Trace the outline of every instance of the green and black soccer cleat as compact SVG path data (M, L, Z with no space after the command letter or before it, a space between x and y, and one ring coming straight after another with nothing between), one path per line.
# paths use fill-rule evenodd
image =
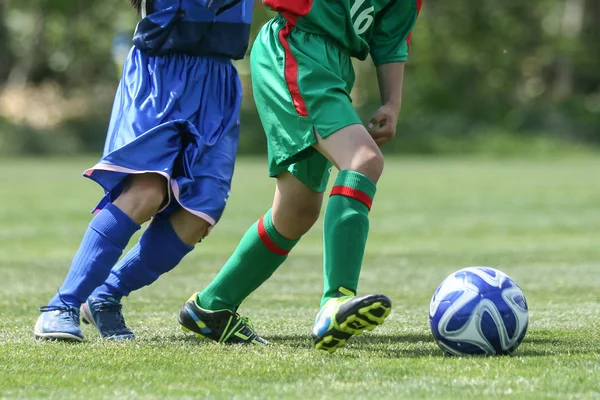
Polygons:
M238 314L228 310L211 311L200 308L196 301L198 293L194 293L184 305L180 311L179 318L179 322L185 332L194 332L197 337L201 339L208 338L217 342L231 344L239 343L244 344L261 344L266 345L268 342L256 334L250 320L246 317L242 317Z
M361 334L365 330L372 330L379 325L382 324L391 311L391 300L383 294L374 294L362 296L356 296L350 291L344 288L340 288L341 297L333 298L327 301L318 314L312 331L312 337L316 348L331 353L345 345L350 337Z

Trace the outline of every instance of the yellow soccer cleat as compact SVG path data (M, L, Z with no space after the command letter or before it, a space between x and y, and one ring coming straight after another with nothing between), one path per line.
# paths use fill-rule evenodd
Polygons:
M344 288L340 288L341 297L333 298L327 301L318 314L312 331L312 337L316 348L331 353L345 345L350 337L361 334L365 330L369 331L382 324L391 311L391 300L383 294L373 294L362 296L356 296L350 291Z

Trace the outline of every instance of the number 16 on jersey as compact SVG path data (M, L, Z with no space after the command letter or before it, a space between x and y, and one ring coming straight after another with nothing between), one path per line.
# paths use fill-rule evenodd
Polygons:
M355 17L359 10L366 0L356 0L352 6L350 10L351 18L355 19L354 20L353 26L356 34L360 35L367 31L373 22L374 18L371 14L374 10L374 6L371 6L362 10L359 15L355 18Z

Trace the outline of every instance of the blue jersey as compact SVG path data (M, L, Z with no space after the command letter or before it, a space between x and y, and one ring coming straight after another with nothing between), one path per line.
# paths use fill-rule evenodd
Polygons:
M244 57L248 46L253 7L253 0L144 0L141 7L142 19L137 26L133 41L135 47L153 56L177 53L193 56L203 56L222 57L230 59L240 59Z

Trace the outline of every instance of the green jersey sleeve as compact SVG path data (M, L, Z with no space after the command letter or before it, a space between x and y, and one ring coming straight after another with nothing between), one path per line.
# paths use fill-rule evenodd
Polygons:
M395 0L390 2L387 6L375 15L374 27L374 31L369 41L370 53L375 65L397 62L402 62L407 61L410 38L410 34L416 22L417 16L420 10L421 0Z

